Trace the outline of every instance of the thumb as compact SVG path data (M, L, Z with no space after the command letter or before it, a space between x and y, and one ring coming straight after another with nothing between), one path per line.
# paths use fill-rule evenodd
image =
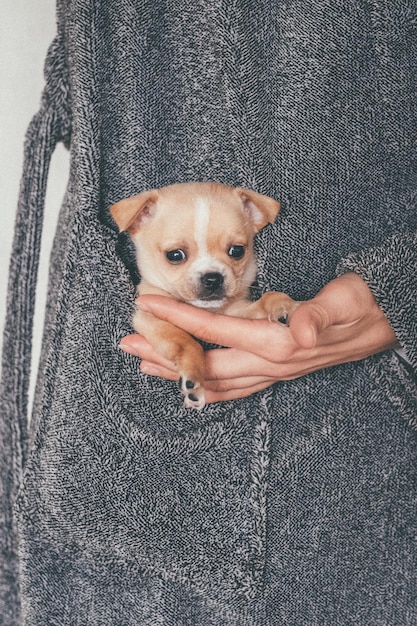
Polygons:
M317 343L317 339L320 333L330 326L332 322L327 309L314 300L302 303L295 311L292 315L290 321L290 329L293 337L297 344L304 348L309 349L314 348Z
M301 347L309 349L317 345L319 335L332 325L351 325L360 317L365 299L371 297L369 290L361 278L354 274L346 274L331 281L311 300L302 303L293 313L290 320L290 329L294 339Z

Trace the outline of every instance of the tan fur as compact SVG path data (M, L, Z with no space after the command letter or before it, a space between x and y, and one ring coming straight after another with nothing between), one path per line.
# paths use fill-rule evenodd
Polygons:
M145 192L117 203L111 207L110 212L120 231L128 231L136 248L138 265L142 279L138 289L139 294L160 294L217 312L248 318L267 318L274 321L289 316L298 304L286 295L274 292L266 294L257 302L248 301L248 290L256 275L256 264L253 252L253 235L268 223L273 223L281 206L273 199L250 190L229 187L219 183L183 183ZM133 322L135 330L145 336L156 351L175 364L180 378L180 385L186 407L201 409L205 405L204 384L204 354L200 345L187 333L138 309ZM186 256L180 263L170 262L167 257L173 250ZM230 250L243 245L245 252L242 258L231 257ZM213 281L220 281L219 287L213 288Z

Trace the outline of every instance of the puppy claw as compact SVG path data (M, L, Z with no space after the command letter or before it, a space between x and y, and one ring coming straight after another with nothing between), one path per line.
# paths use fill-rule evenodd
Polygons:
M271 321L275 321L288 326L289 322L289 316L288 312L286 312L277 317L275 314L274 316L271 312L268 316L268 320Z

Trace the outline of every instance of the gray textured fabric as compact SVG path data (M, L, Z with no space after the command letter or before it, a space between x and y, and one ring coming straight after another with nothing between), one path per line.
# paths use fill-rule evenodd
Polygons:
M41 110L29 129L10 280L9 305L3 362L1 421L2 540L1 623L8 625L290 626L411 625L417 623L417 436L417 361L416 298L417 288L416 145L417 9L414 0L312 1L185 0L180 3L140 0L96 1L58 0L58 35L48 55L46 89ZM208 406L200 413L184 410L175 384L139 374L137 360L117 349L121 337L130 332L135 272L129 242L117 236L108 214L110 203L143 190L179 181L212 179L253 188L283 202L279 220L258 235L259 275L253 294L276 288L302 300L311 297L328 281L346 271L356 271L367 281L396 332L409 364L392 351L279 384L247 399ZM42 360L29 434L26 413L31 327L43 200L49 158L57 140L71 145L71 172L51 262L50 289Z

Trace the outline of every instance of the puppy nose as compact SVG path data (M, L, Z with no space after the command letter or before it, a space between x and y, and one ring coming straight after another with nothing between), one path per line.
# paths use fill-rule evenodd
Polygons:
M217 272L206 273L206 274L202 275L201 280L203 286L208 292L213 292L221 288L223 284L224 280L223 275Z

